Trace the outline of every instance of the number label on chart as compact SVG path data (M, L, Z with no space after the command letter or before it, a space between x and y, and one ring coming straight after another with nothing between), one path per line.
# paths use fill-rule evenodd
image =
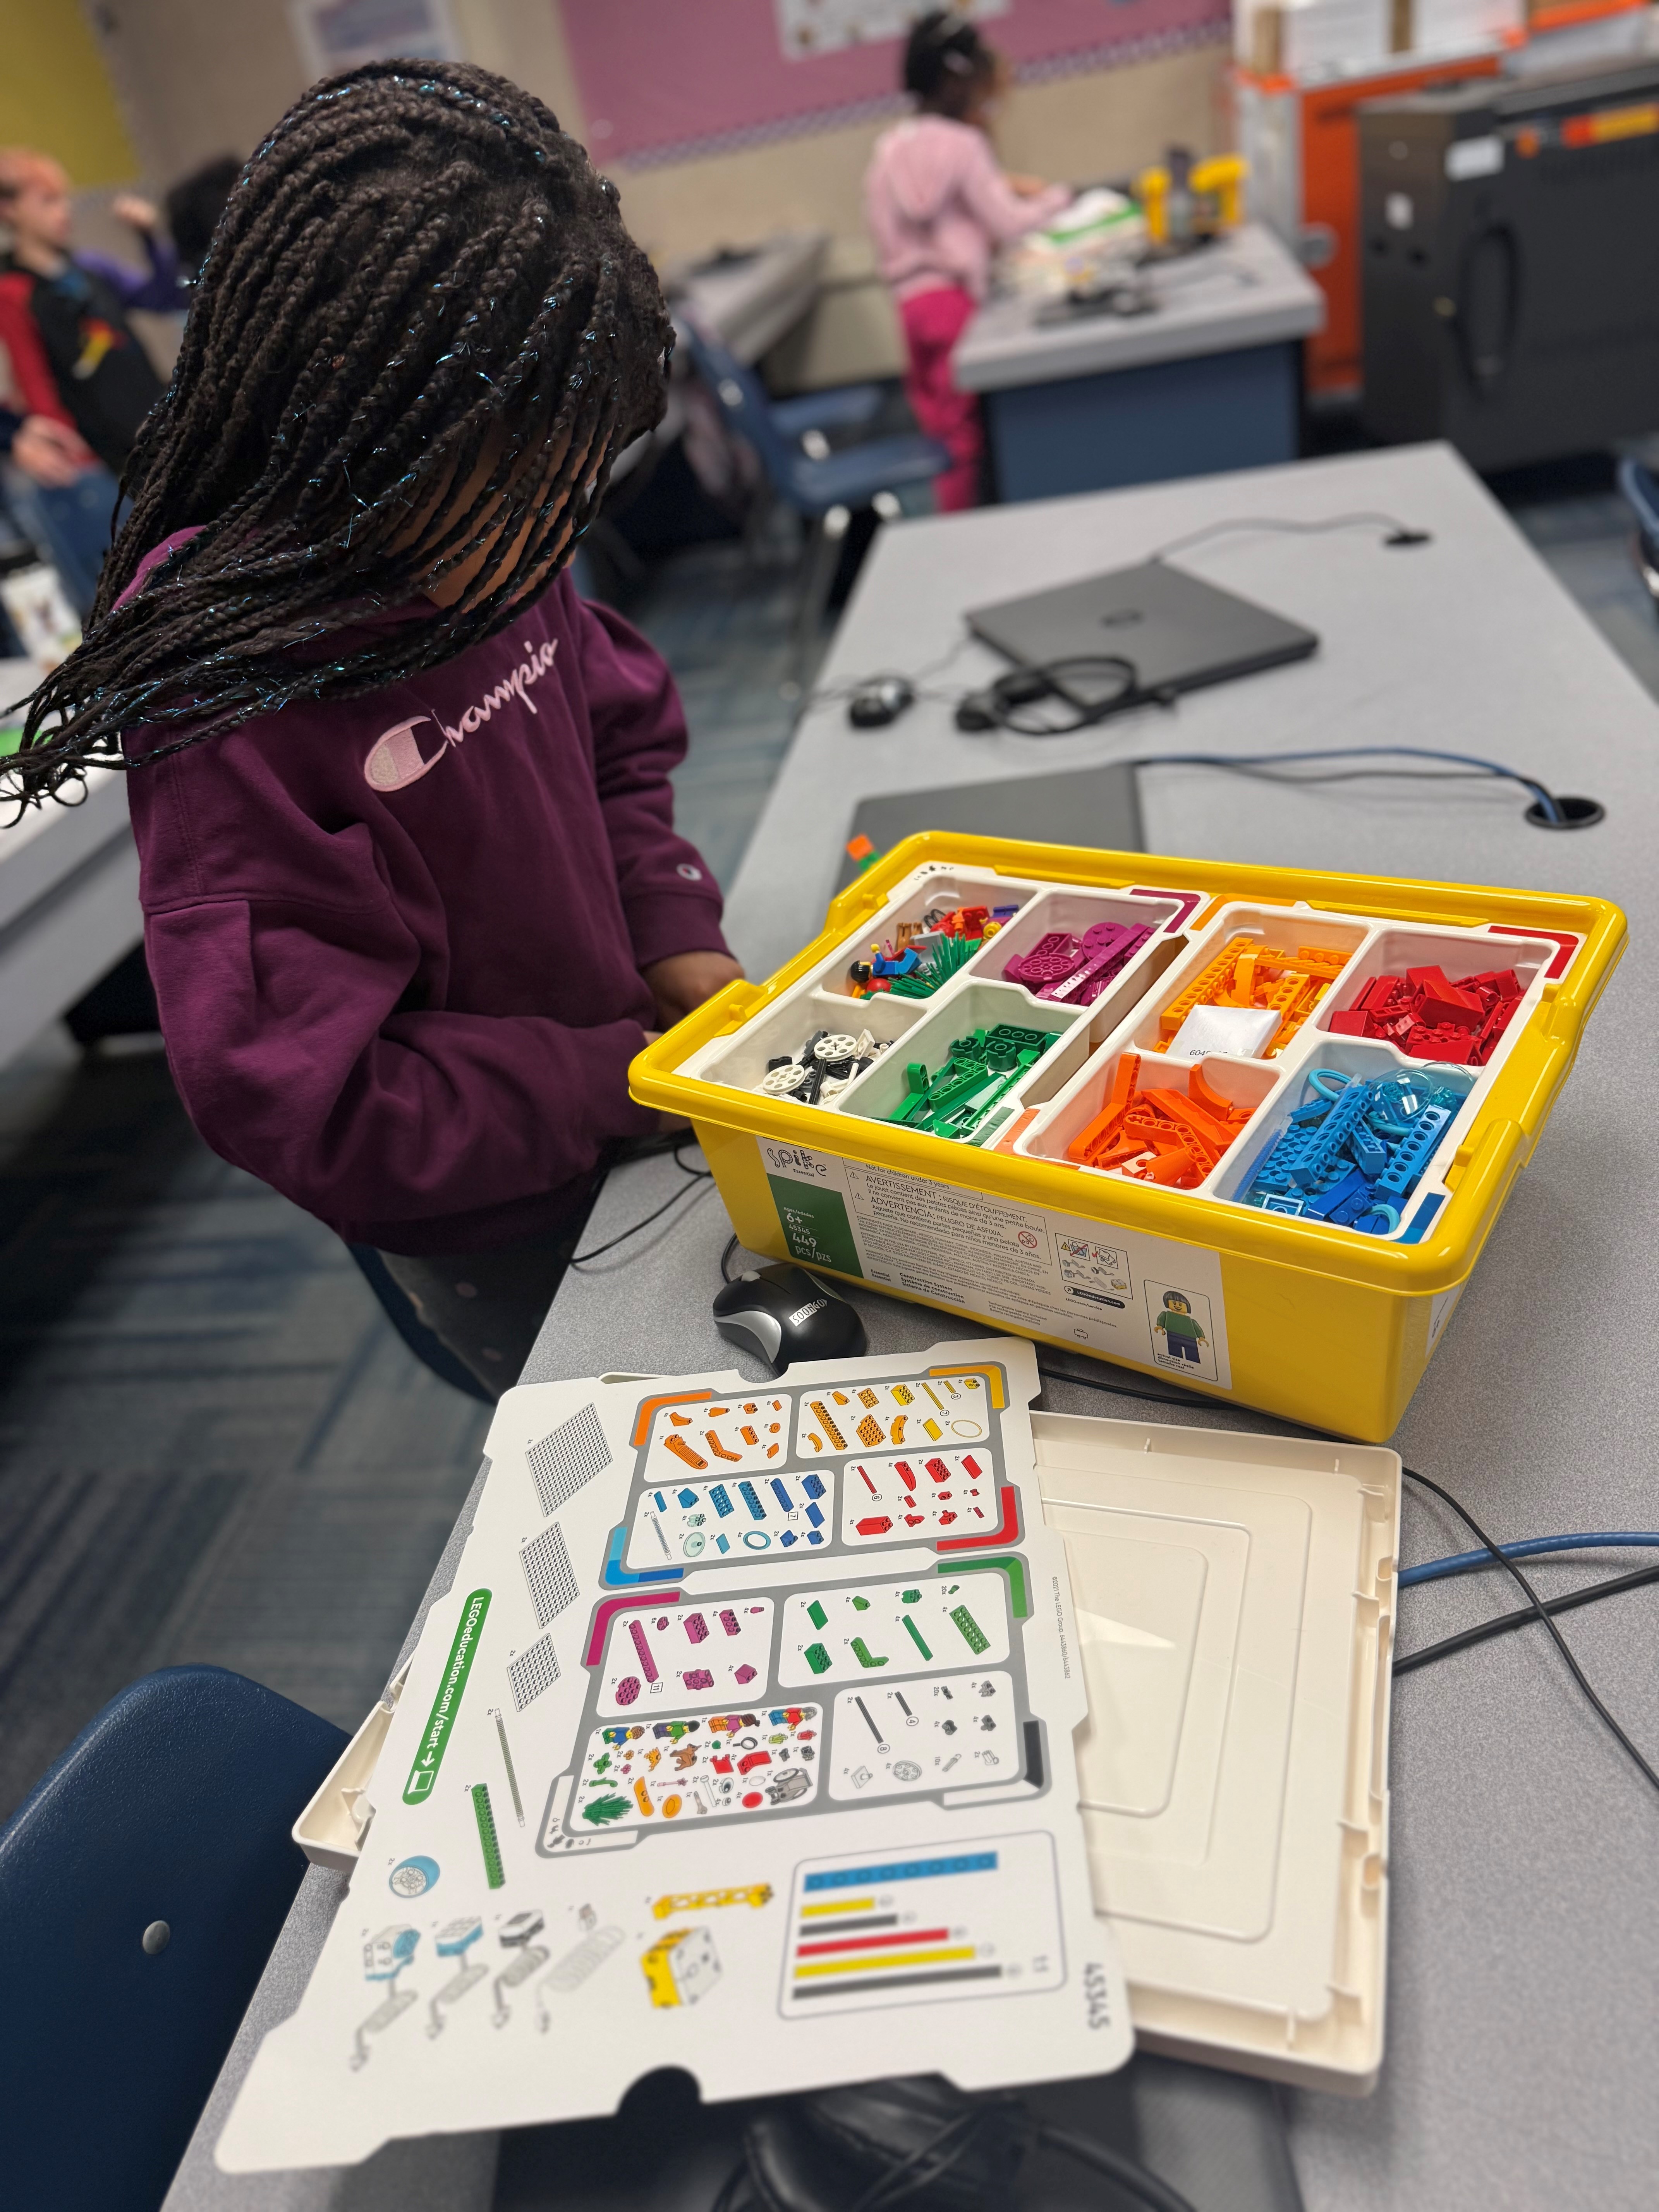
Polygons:
M912 1582L866 1586L841 1586L794 1593L785 1601L777 1677L783 1686L809 1686L817 1681L869 1680L956 1669L981 1659L993 1665L1009 1657L1008 1586L1000 1572L984 1571L973 1575L920 1577Z
M647 1488L635 1502L626 1559L629 1568L647 1569L692 1560L708 1566L764 1552L811 1551L825 1544L833 1534L834 1473L799 1474L758 1474L715 1481L667 1482Z
M984 1377L970 1375L860 1386L848 1392L836 1389L808 1390L800 1397L796 1419L797 1456L807 1459L902 1446L915 1451L989 1442L991 1410Z
M739 1700L766 1692L770 1652L773 1601L734 1595L730 1601L621 1608L609 1622L601 1668L599 1711L609 1716L655 1706Z
M736 1708L722 1712L608 1725L591 1732L562 1823L572 1836L588 1836L616 1829L665 1826L713 1816L747 1816L812 1802L818 1792L823 1720L817 1705Z
M1018 1781L1023 1772L1021 1735L1011 1677L1006 1672L841 1691L836 1698L831 1726L829 1788L832 1800L848 1802Z

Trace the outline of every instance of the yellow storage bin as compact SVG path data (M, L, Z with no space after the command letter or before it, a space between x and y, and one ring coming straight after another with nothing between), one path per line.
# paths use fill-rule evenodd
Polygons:
M635 1098L692 1121L739 1237L749 1247L1322 1428L1379 1441L1395 1430L1575 1058L1582 1030L1625 947L1624 915L1595 897L1295 872L930 833L906 840L834 901L820 938L768 982L734 984L639 1055L629 1073ZM1356 1006L1376 978L1416 968L1461 979L1507 970L1523 988L1480 1066L1412 1057L1395 1038L1355 1035ZM1286 1180L1310 1132L1332 1133L1350 1085L1376 1080L1372 1115L1404 1190L1380 1181L1358 1225L1302 1210L1338 1202L1311 1172ZM876 945L899 944L941 909L1002 908L1000 927L928 997L860 996L848 971ZM1224 1121L1231 1139L1189 1188L1138 1179L1166 1155L1150 1152L1125 1164L1090 1135L1108 1129L1130 1073L1177 1132L1187 1097ZM960 1039L1001 1026L1027 1034L1000 1095L965 1140L897 1123ZM1047 939L1078 941L1097 922L1131 926L1139 948L1091 1003L1073 1004L1003 975ZM868 1065L818 1105L757 1086L815 1034L854 1040L869 1032ZM1275 1036L1249 1038L1190 1060L1174 1053L1188 1010L1222 1003L1285 1008Z

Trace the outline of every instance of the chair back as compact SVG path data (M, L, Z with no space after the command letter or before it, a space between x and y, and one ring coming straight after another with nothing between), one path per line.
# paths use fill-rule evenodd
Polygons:
M288 1832L349 1740L330 1723L252 1681L214 1666L160 1669L125 1690L89 1724L0 1832L0 1921L11 2003L5 2075L9 2123L0 2156L0 2201L52 2212L157 2212L295 1896L306 1863Z
M677 311L677 323L684 334L694 366L718 401L730 428L755 449L774 491L787 499L792 497L794 453L773 420L771 404L762 380L753 369L739 362L719 338L683 310Z

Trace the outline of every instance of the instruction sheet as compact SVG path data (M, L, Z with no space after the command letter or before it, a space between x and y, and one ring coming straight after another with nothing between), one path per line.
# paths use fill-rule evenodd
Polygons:
M218 2142L228 2172L356 2162L388 2139L609 2114L641 2075L681 2067L710 2101L933 2070L969 2088L1108 2072L1128 2057L1133 2039L1120 1964L1090 1890L1072 1738L1088 1711L1062 1541L1042 1521L1027 1410L1039 1383L1028 1343L983 1339L915 1354L802 1367L761 1387L724 1375L518 1388L501 1401L486 1445L489 1474L452 1589L432 1607L368 1790L362 1854L300 2009L266 2038Z

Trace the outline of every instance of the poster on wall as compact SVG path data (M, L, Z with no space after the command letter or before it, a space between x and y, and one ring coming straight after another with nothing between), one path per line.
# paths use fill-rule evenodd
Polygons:
M293 32L308 74L315 80L371 61L399 57L433 60L456 60L463 58L447 0L289 0L289 11Z
M601 0L562 0L562 21L581 95L590 149L600 162L647 167L708 155L903 112L908 104L900 85L902 36L922 0L629 0L626 5L601 4ZM1227 40L1231 35L1231 0L993 0L971 8L1023 82L1066 76Z
M775 0L780 45L786 58L808 59L849 46L905 37L919 12L914 0ZM1007 14L1012 0L967 0L957 9L958 14L980 21Z

